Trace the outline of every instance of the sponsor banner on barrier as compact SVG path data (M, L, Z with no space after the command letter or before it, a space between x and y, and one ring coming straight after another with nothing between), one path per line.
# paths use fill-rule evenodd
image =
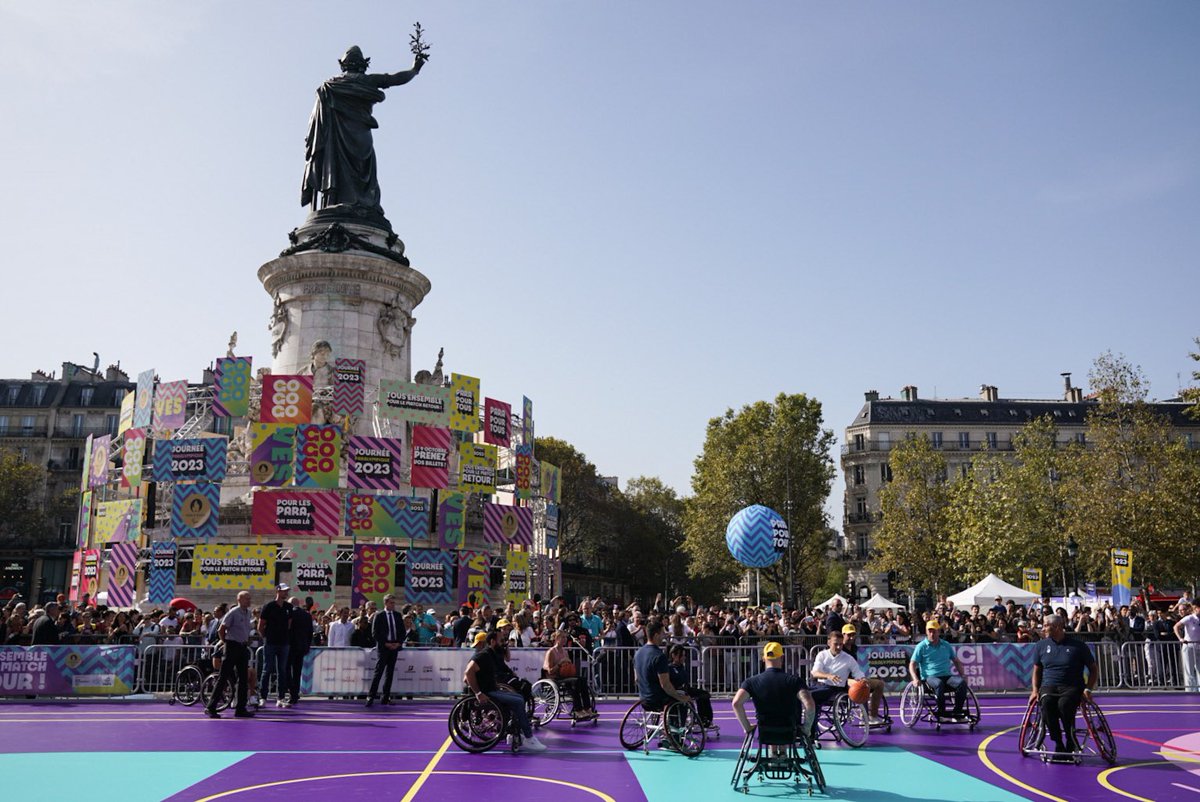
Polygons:
M137 499L103 502L96 505L96 512L92 526L92 543L97 546L128 541L135 541L141 536L142 514L142 499Z
M384 596L393 592L395 570L396 548L391 545L357 544L354 548L351 607L360 607L368 601L374 601L382 609Z
M77 524L77 533L76 544L78 548L83 548L89 545L89 539L91 530L93 515L93 495L91 491L86 491L81 494L81 501Z
M967 682L974 690L1005 691L1028 691L1037 644L995 643L991 644L954 644L955 653L962 663ZM915 647L911 644L867 644L858 646L858 659L860 666L869 676L883 679L888 691L900 691L909 682L908 663Z
M127 695L132 693L135 683L135 657L138 647L130 645L81 645L77 646L0 646L0 696L24 696L29 695L52 696Z
M141 486L147 441L146 430L138 428L130 428L124 433L123 450L123 463L120 480L120 486L125 489L133 489Z
M308 423L312 419L312 376L266 374L263 379L261 391L260 422L265 423L289 424Z
M302 601L311 596L318 609L327 609L334 601L334 585L337 548L334 544L307 541L291 544L292 555L293 591Z
M341 456L341 429L338 425L316 424L301 424L296 427L295 461L293 477L294 486L302 487L338 488L339 478Z
M449 485L449 462L452 434L448 428L437 428L417 425L412 427L411 464L411 478L410 483L412 487L443 489Z
M540 465L540 492L542 497L555 504L561 504L561 472L557 466L543 461Z
M122 434L128 430L133 426L134 406L136 398L136 393L126 393L123 397L121 402L117 434Z
M177 550L175 542L153 542L151 546L151 558L148 585L148 602L153 605L167 605L175 596L176 573L177 559Z
M532 513L531 508L489 503L484 502L484 517L483 538L486 542L511 545L532 545Z
M533 448L532 444L521 444L515 448L515 495L518 500L528 500L532 498L531 471Z
M1112 588L1111 592L1114 606L1118 607L1130 604L1132 599L1132 573L1133 551L1125 549L1110 549L1112 572Z
M217 359L214 371L213 397L211 409L214 417L244 417L248 415L252 376L252 357L225 357Z
M88 487L93 489L107 485L109 470L109 452L111 445L111 435L105 435L92 438L90 466L88 481Z
M346 497L346 534L350 536L427 539L430 532L430 500L419 497L378 496L367 494L351 494Z
M337 415L358 417L363 414L365 406L366 360L343 358L336 358L334 370L334 392L331 410Z
M496 475L497 447L489 445L468 442L459 444L459 488L464 492L472 492L486 494L496 494Z
M436 524L438 548L442 549L455 550L460 548L464 545L465 537L465 511L466 497L463 493L451 492L440 494L437 512L437 520Z
M451 409L449 417L449 426L452 430L471 433L478 431L480 427L479 410L480 379L474 377L451 373Z
M138 374L136 385L134 412L132 426L145 429L150 428L152 421L155 369L149 369Z
M132 606L135 592L135 571L138 553L138 544L131 542L113 543L109 555L108 568L106 576L107 603L110 607L123 608Z
M378 490L398 490L401 485L401 463L403 447L403 441L395 438L380 438L354 435L349 437L347 447L347 483L349 487Z
M292 426L259 423L250 425L250 453L249 460L250 482L252 486L269 487L283 487L291 483L296 428Z
M408 421L414 424L439 428L448 426L450 417L450 406L451 388L406 381L385 379L380 382L378 406L380 414L391 419Z
M250 590L255 589L271 590L275 583L276 547L269 545L196 544L193 551L192 587L202 589Z
M196 482L200 481L223 482L226 477L228 441L225 437L207 437L203 438L160 440L155 441L152 469L152 479L157 482Z
M523 600L530 597L530 554L526 552L518 552L510 550L507 555L506 562L505 595L506 602L511 602L519 607Z
M156 389L154 395L152 423L150 428L153 432L158 433L177 430L186 422L186 406L188 385L186 380L169 382L161 382Z
M425 549L412 549L407 551L405 570L405 601L422 605L447 604L453 602L453 576L455 561L455 554L449 551Z
M81 581L81 602L83 593L88 594L90 600L94 601L100 587L101 549L92 548L83 550Z
M313 536L338 537L341 532L342 499L338 492L328 490L302 491L258 490L254 492L251 519L251 534L258 536Z
M219 505L220 485L209 483L178 484L173 490L170 529L171 536L179 538L210 538L217 535L219 523Z
M490 602L490 562L488 552L478 551L459 551L458 596L458 603L479 606Z
M486 443L507 448L511 447L511 404L486 397L484 405L484 438Z

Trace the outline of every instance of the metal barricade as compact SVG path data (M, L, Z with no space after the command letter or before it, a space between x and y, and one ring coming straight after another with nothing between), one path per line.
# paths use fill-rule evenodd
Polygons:
M757 644L736 646L709 646L701 650L701 671L699 684L715 696L733 696L746 679L763 671L762 646ZM806 678L809 661L807 648L801 645L784 645L783 669Z
M1123 668L1124 662L1119 644L1106 641L1089 643L1097 663L1099 677L1097 687L1106 690L1128 687L1127 682L1127 673Z
M163 642L146 646L139 654L137 670L137 690L143 693L174 693L175 679L180 669L188 665L200 665L202 675L211 669L211 658L214 647L209 645L175 644Z
M595 680L595 688L600 698L627 696L633 695L637 693L634 671L634 657L639 647L629 647L609 646L596 650L592 656L591 665Z
M1123 657L1121 664L1138 667L1138 683L1132 687L1148 690L1158 689L1167 690L1180 690L1184 688L1181 660L1181 645L1174 641L1147 640L1142 642L1133 642L1122 644L1121 649Z

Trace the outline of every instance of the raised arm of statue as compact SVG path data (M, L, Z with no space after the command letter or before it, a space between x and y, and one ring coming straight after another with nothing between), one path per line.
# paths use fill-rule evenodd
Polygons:
M425 63L426 59L416 57L412 69L389 74L384 73L372 74L367 74L363 76L374 85L382 89L405 84L412 80L421 70Z

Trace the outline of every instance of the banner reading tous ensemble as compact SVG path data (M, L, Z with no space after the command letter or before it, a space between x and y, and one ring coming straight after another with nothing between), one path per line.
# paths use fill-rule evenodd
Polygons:
M243 545L197 544L193 552L192 587L200 589L248 590L255 589L270 590L275 584L276 547L272 545Z

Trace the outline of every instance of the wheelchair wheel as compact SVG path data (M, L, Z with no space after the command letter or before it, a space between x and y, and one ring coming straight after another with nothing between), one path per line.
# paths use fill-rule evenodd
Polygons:
M503 712L495 702L489 700L482 704L472 697L467 697L458 701L452 709L448 723L449 734L456 745L465 752L478 753L492 749L503 737L505 729Z
M968 716L969 724L969 730L973 731L981 719L981 709L974 691L967 685L966 711Z
M619 737L622 747L628 750L635 750L641 748L645 741L645 730L644 721L645 713L640 702L636 702L631 706L622 719L619 731Z
M753 749L754 730L746 734L743 741L741 749L737 757L734 770L731 781L731 784L737 791L739 783L743 780L743 774L750 750Z
M682 702L674 702L663 711L666 722L665 732L669 743L682 754L688 757L695 757L703 751L706 741L706 731L693 704Z
M200 698L201 687L204 679L198 667L194 665L188 665L181 669L176 675L171 704L178 702L185 706L193 706Z
M1098 753L1109 765L1115 765L1117 758L1117 745L1104 715L1095 702L1085 697L1081 706L1088 733L1095 745Z
M825 780L813 742L806 738L802 738L801 743L799 748L803 756L803 759L813 780L817 786L819 792L824 793L826 786Z
M530 720L537 726L543 726L554 720L558 714L562 700L560 691L556 683L548 679L541 679L533 683L531 690L531 694L533 702L533 715Z
M206 707L209 706L216 688L219 676L216 671L206 676L201 686L200 699ZM227 709L234 703L236 696L236 681L228 683L222 695L212 705L218 712Z
M855 748L860 748L866 744L869 733L868 712L865 704L855 703L851 700L848 694L843 693L838 695L834 702L832 712L833 725L838 738L849 746Z
M1019 737L1019 749L1022 756L1026 757L1039 749L1039 743L1042 739L1041 707L1037 699L1030 702L1021 725Z
M901 695L899 704L901 721L907 728L913 728L920 719L924 703L924 687L920 684L914 685L910 683L905 685Z

